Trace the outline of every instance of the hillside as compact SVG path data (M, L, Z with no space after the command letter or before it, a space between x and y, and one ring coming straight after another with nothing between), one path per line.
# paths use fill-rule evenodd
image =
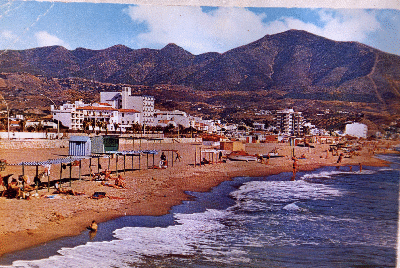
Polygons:
M356 42L337 42L303 31L291 30L279 34L269 35L249 44L221 53L210 52L198 55L194 55L174 44L169 44L160 50L144 48L135 50L122 45L118 45L102 50L92 50L81 48L70 50L57 46L17 51L1 51L0 56L0 70L3 74L0 89L6 98L15 98L29 103L30 95L47 94L56 98L59 102L78 97L93 98L100 91L120 88L122 84L144 86L154 90L161 85L171 88L185 88L185 93L176 95L155 91L159 98L166 98L189 104L199 102L227 108L232 106L265 107L272 103L278 106L301 104L304 109L311 108L316 101L324 107L331 107L340 103L344 107L363 107L363 111L370 110L383 116L391 116L400 113L400 57L386 53ZM206 97L192 98L196 93ZM187 94L187 89L193 90L194 94ZM20 102L18 106L29 107Z

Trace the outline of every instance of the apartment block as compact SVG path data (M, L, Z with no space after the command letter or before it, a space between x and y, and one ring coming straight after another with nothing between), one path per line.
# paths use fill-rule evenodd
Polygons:
M132 95L132 91L130 87L123 87L121 92L100 92L100 103L106 103L110 104L113 108L118 109L135 110L141 113L140 120L140 124L151 126L155 126L154 117L154 101L155 101L153 96L136 96Z
M292 109L283 109L285 110L280 110L276 111L275 120L274 118L276 130L277 129L281 134L284 134L292 136L301 136L303 133L303 129L304 119L301 112L296 112Z

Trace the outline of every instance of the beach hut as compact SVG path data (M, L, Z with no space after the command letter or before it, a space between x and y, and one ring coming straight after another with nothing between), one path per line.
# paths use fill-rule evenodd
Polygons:
M119 137L114 135L102 135L100 136L95 136L91 138L92 147L91 151L93 154L97 154L104 153L112 151L118 151L119 147Z
M91 155L91 140L89 137L85 136L71 136L69 140L69 155L72 156L87 156Z
M245 144L239 141L222 141L224 142L220 142L220 148L221 150L236 151L245 151Z

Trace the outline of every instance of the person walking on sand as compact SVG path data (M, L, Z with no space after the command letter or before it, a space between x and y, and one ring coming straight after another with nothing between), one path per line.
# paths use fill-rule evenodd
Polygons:
M177 150L176 152L176 156L175 161L179 160L180 163L181 161L181 156Z

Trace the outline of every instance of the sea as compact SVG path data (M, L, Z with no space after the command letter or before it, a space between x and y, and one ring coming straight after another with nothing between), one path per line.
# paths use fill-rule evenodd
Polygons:
M169 214L162 216L127 216L99 224L98 233L83 232L77 236L60 239L29 249L1 256L0 267L194 267L198 268L219 267L397 267L400 159L399 155L379 155L392 163L385 167L364 166L360 172L359 166L325 167L310 171L297 173L295 182L290 180L291 172L264 177L238 177L222 183L208 192L188 192L193 198L172 208Z

